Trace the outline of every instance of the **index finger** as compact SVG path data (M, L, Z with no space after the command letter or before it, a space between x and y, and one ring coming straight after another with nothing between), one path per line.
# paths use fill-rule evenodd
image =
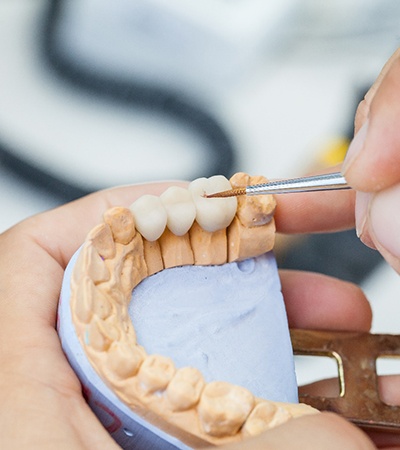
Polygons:
M375 95L383 80L386 75L392 67L395 62L400 58L400 48L398 48L386 63L382 69L379 75L366 94L363 101L361 101L357 109L355 119L355 124L354 129L355 133L358 131L366 120L368 116L372 100L374 99Z
M358 131L349 148L344 169L344 174L351 185L358 190L366 192L377 192L388 188L400 182L400 174L399 170L400 164L400 134L399 130L400 110L400 50L393 55L393 56L383 71L377 82L367 95L357 114L356 129L363 123L362 127Z

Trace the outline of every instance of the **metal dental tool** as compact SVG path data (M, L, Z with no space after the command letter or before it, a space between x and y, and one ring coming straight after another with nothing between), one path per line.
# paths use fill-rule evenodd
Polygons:
M277 194L301 192L350 189L344 177L338 172L328 174L273 181L263 184L252 185L243 187L234 188L230 190L220 192L206 195L205 198L219 198L246 195L256 195Z

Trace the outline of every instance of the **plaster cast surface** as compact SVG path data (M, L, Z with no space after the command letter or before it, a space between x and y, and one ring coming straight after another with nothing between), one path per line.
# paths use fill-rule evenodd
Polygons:
M223 380L246 387L255 395L277 401L297 402L297 390L287 322L274 256L269 253L245 261L217 266L189 266L167 269L144 280L133 292L129 312L138 340L149 353L168 355L173 359L177 367L192 366L200 369L206 381Z

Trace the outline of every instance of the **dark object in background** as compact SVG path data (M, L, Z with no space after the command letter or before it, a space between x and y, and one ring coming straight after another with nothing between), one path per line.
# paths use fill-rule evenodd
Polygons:
M150 110L167 116L176 121L206 142L205 148L209 151L205 159L208 165L200 173L194 169L194 173L185 175L187 179L192 179L202 176L208 177L217 174L222 174L229 178L236 169L236 153L231 139L228 133L213 114L185 93L132 78L115 78L94 68L82 65L72 55L65 52L59 44L58 29L63 18L63 9L66 4L65 0L54 0L49 3L49 8L44 21L43 46L42 54L49 67L61 79L86 92L108 101L112 101L144 110Z
M194 137L194 141L201 143L201 152L198 159L202 164L194 164L182 174L167 176L161 178L188 179L219 174L229 177L236 171L236 154L231 137L214 113L189 94L181 91L130 77L118 79L118 74L109 74L80 63L73 54L63 51L60 41L59 28L65 18L63 14L69 2L62 0L53 0L48 2L47 9L38 22L39 37L35 43L45 69L52 73L60 83L94 98L103 104L123 105L124 108L163 118ZM14 175L49 194L62 202L69 201L104 187L100 178L98 184L87 183L68 172L67 168L60 170L41 164L39 159L34 157L34 151L19 152L16 146L8 143L6 138L0 136L0 163ZM132 144L132 160L141 156ZM140 182L149 180L138 178L133 181ZM132 182L124 179L121 184ZM180 161L176 161L175 166L179 167ZM126 161L126 165L132 164L132 161Z
M358 284L362 282L376 267L383 260L380 253L367 247L358 239L354 230L334 233L310 235L295 241L283 255L277 255L279 268L311 271L325 274Z

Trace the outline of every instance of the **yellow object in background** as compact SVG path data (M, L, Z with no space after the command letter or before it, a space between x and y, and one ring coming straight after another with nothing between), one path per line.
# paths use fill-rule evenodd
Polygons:
M317 166L324 168L332 166L339 164L343 161L350 143L349 139L344 137L338 137L336 138L331 138L325 145L323 149L319 153L317 157Z
M305 176L311 174L322 172L327 169L338 165L342 163L348 149L350 143L350 139L338 136L327 139L325 143L321 145L316 153L315 160L305 173ZM274 249L275 254L279 262L283 261L288 250L296 244L294 243L301 241L301 237L297 235L290 236L277 234Z

